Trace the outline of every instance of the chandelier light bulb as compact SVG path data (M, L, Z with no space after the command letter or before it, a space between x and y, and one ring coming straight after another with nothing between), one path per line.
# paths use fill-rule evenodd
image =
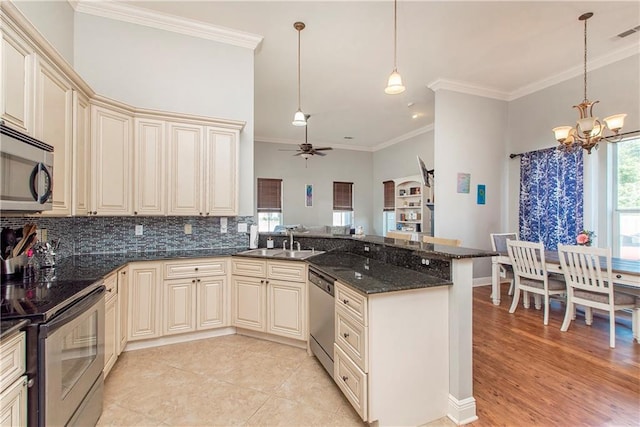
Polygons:
M300 110L298 110L294 115L294 120L293 118L292 124L295 126L306 126L307 123L306 120L305 114Z
M385 94L397 94L401 93L405 91L405 86L403 85L402 78L399 72L395 68L388 78L388 83L385 89Z
M607 127L611 130L617 133L623 126L624 125L624 121L627 115L628 114L617 114L605 118L604 121Z

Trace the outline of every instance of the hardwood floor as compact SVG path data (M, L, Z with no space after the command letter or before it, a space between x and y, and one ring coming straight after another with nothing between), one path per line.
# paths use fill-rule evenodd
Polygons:
M599 426L605 425L640 426L640 345L632 340L631 316L624 314L616 318L616 349L609 349L609 319L595 314L592 326L585 326L583 313L579 311L567 332L560 332L565 305L558 301L551 301L549 326L543 326L543 312L534 308L524 309L521 302L514 315L507 313L512 299L507 295L508 284L503 284L501 306L494 306L489 298L490 286L474 288L473 340L474 358L474 391L479 419L473 426L576 426L580 425Z

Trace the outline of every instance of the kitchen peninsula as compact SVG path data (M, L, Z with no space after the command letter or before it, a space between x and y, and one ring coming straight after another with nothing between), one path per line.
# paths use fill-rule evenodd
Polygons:
M303 265L309 264L320 269L330 269L337 277L343 289L357 297L370 298L369 320L362 320L362 326L379 329L383 327L400 328L396 320L401 319L402 310L386 313L387 325L380 323L374 302L376 298L398 299L399 303L410 304L432 295L433 301L423 300L428 308L418 315L442 317L442 324L436 324L437 338L445 349L437 354L445 357L442 373L436 395L428 397L438 402L439 412L434 412L434 418L446 415L459 424L476 420L472 384L472 311L471 307L472 289L472 258L494 255L484 251L403 241L375 236L356 237L348 236L318 236L293 234L303 248L327 252L305 260L290 260L285 262ZM236 248L184 251L137 252L75 256L62 259L55 268L55 275L48 274L43 269L32 285L35 290L28 295L41 295L45 289L51 297L67 280L77 285L77 277L88 283L110 276L128 266L129 276L133 275L133 267L157 263L166 266L170 263L197 261L199 265L205 265L209 259L229 269L220 271L228 286L232 261L244 256L238 254L247 247ZM420 353L408 354L386 351L394 356L395 366L402 366L406 359L414 358L428 363L430 359ZM367 291L353 286L355 282L365 283L368 274L383 284ZM415 283L403 280L403 275L393 274L393 268L425 279ZM167 336L166 332L155 345L166 344L171 339L186 339L189 334ZM381 351L369 353L368 366L373 367L380 363ZM157 287L158 294L163 284L161 266L156 281L150 279L149 288ZM202 333L235 333L233 328L219 327ZM370 341L370 350L381 343L394 350L394 342L382 342ZM398 384L389 384L392 390L402 386L403 376L397 376ZM276 234L272 236L280 247L285 236ZM134 293L125 289L121 295L123 302ZM159 299L159 307L166 307L167 294ZM148 341L129 343L129 350ZM227 319L221 326L234 326L226 313ZM393 290L383 283L397 282ZM374 382L370 384L371 391L382 384ZM262 248L268 235L260 235ZM349 260L357 259L361 265L349 264ZM223 298L229 298L230 291L226 287ZM234 311L226 302L223 310ZM402 333L397 336L399 341L408 337ZM375 412L366 417L374 422ZM373 409L380 404L371 399ZM420 337L414 335L410 337L417 342ZM11 285L11 281L5 281L2 286ZM426 336L425 342L434 337ZM376 399L374 392L369 398ZM163 283L168 285L172 279Z

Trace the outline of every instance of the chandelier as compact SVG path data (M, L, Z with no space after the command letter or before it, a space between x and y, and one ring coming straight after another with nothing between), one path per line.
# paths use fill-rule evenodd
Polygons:
M600 141L616 142L620 141L622 137L619 133L623 126L626 114L618 114L607 117L601 122L598 117L593 117L593 108L599 101L589 101L587 97L587 20L593 16L592 12L582 14L579 18L580 21L584 21L584 99L580 104L573 106L579 111L579 117L575 127L567 126L561 126L553 129L556 140L561 143L561 147L569 147L573 145L578 145L585 149L590 155L592 148L596 147Z

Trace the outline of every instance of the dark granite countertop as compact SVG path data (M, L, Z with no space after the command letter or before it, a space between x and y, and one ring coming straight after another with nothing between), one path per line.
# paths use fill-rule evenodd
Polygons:
M366 295L439 286L453 285L451 281L432 276L412 270L392 265L347 252L332 251L308 258L309 264L326 274L335 278L362 294Z
M20 330L29 324L29 320L23 319L21 320L4 320L0 321L0 340L10 336L15 332Z

